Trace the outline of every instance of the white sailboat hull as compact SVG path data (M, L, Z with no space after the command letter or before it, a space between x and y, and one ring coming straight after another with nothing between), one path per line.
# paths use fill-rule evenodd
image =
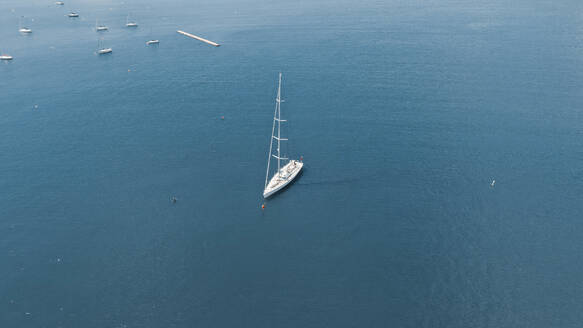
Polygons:
M98 50L98 54L105 54L112 53L113 49L112 51L112 48L105 48L107 49L102 49Z
M294 180L299 173L303 167L303 163L295 160L291 160L290 162L281 168L279 172L274 175L267 185L263 193L264 198L267 198L274 194L282 189Z

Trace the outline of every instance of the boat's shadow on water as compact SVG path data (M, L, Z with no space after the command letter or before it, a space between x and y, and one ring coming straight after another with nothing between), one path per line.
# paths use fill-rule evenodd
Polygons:
M98 60L106 61L114 59L113 58L113 53L99 54L96 53L95 55L98 57Z

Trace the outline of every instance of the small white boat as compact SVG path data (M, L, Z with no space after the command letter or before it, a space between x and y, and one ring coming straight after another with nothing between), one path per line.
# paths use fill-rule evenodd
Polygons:
M72 18L77 17L79 17L79 14L74 12L70 12L72 13L67 14L67 16Z
M113 49L111 48L107 48L103 47L101 40L98 40L98 45L97 52L95 52L99 55L107 54L112 53Z
M55 4L58 5L64 5L64 2L62 1L56 1Z
M130 16L129 13L126 19L126 27L136 27L139 25L136 22L132 21L130 21Z
M0 60L12 60L13 58L12 56L4 54L3 54L1 55L0 56Z
M280 72L279 77L278 89L271 137L270 141L270 145L264 191L262 197L267 198L282 189L294 180L303 167L303 162L296 160L289 160L283 167L281 162L289 159L281 156L281 141L287 141L288 139L281 137L281 123L287 121L281 119L281 85L282 75ZM277 158L277 170L271 179L269 179L270 163L272 157ZM273 140L277 140L277 155L272 153L273 147ZM277 137L275 133L276 124L277 126Z
M150 33L149 34L150 40L146 41L146 45L156 45L160 43L161 42L157 39L152 38L152 29L150 29Z
M105 54L112 53L112 48L105 48L103 49L99 49L98 52L99 55Z
M24 18L24 16L22 16L19 21L19 32L22 33L27 34L32 33L32 30L30 28L22 26L22 22Z
M100 32L101 31L107 31L108 29L108 27L104 25L100 25L98 24L98 20L96 20L96 31Z

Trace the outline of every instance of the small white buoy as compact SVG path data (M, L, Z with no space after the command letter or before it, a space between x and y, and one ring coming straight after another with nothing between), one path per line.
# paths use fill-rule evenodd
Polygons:
M496 181L494 179L491 183L491 187L494 187Z

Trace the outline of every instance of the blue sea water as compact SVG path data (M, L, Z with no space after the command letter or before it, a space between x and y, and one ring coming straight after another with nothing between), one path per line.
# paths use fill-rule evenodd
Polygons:
M16 57L12 62L0 62L0 327L580 327L583 320L583 127L583 3L579 1L336 0L154 1L69 0L62 8L47 0L3 0L0 4L0 50ZM277 79L279 71L284 72L283 109L291 156L305 158L304 173L291 187L264 203L262 195ZM105 45L114 48L113 55L95 56L98 35L93 29L96 18L111 29L103 35ZM179 28L223 44L217 49L177 34ZM19 16L34 30L31 36L18 35ZM140 25L134 31L123 27L128 12ZM144 42L154 37L162 42L156 47L147 47ZM81 15L76 20L64 16L73 9Z

